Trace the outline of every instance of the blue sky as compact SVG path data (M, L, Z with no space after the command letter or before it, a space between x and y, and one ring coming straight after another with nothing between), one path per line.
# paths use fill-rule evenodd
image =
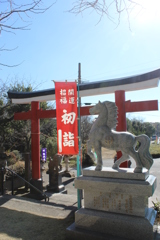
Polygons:
M130 28L126 15L122 14L119 26L104 16L99 23L99 16L94 12L89 10L79 15L75 15L67 12L72 6L73 1L69 0L67 1L59 1L45 13L41 15L32 15L30 19L32 23L30 27L30 31L18 31L14 34L2 32L0 37L1 45L11 49L17 47L17 49L11 52L1 52L1 62L8 64L16 64L21 63L18 67L12 68L7 68L1 67L0 73L2 82L14 82L16 78L19 81L23 80L26 84L30 81L36 90L54 88L53 80L62 81L66 79L70 81L77 79L78 71L78 63L81 63L83 81L95 81L111 79L143 73L160 67L160 49L159 45L160 41L160 16L158 13L160 6L159 0L153 0L151 5L151 0L141 1L143 5L144 9L140 11L140 7L135 8L130 15ZM126 100L136 101L153 100L158 100L160 103L160 87L148 90L126 93ZM135 117L143 121L160 122L160 112L158 111L128 114L126 115L131 118ZM114 101L114 93L109 95L86 98L82 98L82 103L88 102L95 103L99 100L103 101L105 100ZM111 8L111 15L116 23L117 17L115 8ZM49 0L47 2L48 5L53 1ZM13 22L18 18L14 17Z

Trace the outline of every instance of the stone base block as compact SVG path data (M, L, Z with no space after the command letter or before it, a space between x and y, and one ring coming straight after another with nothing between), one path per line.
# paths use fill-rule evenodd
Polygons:
M123 214L136 216L145 217L146 211L147 206L148 208L148 197L152 196L156 188L156 178L150 174L147 179L143 180L118 179L116 178L81 176L75 179L75 188L84 190L84 207L88 209L92 209L104 211L109 212L114 212L119 214ZM102 177L105 173L105 175L110 174L110 172L104 171ZM90 175L91 174L95 174L96 171L91 171ZM85 174L89 174L87 170ZM115 175L119 173L115 173Z
M84 207L88 209L99 210L108 212L112 212L116 213L123 214L138 216L144 217L146 213L148 206L148 198L144 196L138 196L131 194L125 194L117 192L103 192L98 190L94 191L95 190L91 189L87 191L84 190Z
M155 231L154 224L156 216L156 211L148 208L148 197L152 196L156 188L156 179L154 176L150 175L148 171L144 169L142 174L135 174L133 169L123 169L115 170L108 168L106 168L101 171L95 171L94 167L83 169L83 176L77 177L75 180L75 188L84 190L84 208L82 208L75 213L75 225L71 225L71 227L67 229L67 234L70 235L68 239L92 239L118 240L122 239L125 240L151 240L155 239Z
M103 167L101 171L95 171L96 166L93 166L83 169L83 176L98 177L104 178L121 179L139 180L144 181L148 178L149 174L149 172L148 170L144 168L142 169L142 173L134 173L134 168L124 168L114 169L111 167Z
M156 216L156 212L152 209L148 209L147 213L145 217L146 218L135 216L131 216L122 214L118 214L105 212L93 210L81 208L81 209L76 212L75 215L75 227L79 229L96 232L100 234L107 234L112 236L117 237L135 240L143 240L141 239L149 240L153 240L153 227Z

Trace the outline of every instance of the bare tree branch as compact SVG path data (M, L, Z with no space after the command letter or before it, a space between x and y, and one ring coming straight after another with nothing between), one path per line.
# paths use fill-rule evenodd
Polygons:
M45 12L55 4L56 0L54 0L53 4L47 7L45 7L42 1L43 0L25 0L21 1L17 0L1 0L0 3L1 10L0 13L0 35L4 32L11 33L15 34L15 31L20 30L30 30L29 27L31 22L30 19L33 14L41 14ZM20 65L21 65L21 63L17 64L12 64L14 65L7 64L0 62L0 66L5 67L16 67ZM2 47L0 47L0 52L3 51L11 51L16 49L17 48L11 49L7 49Z
M53 4L45 8L42 0L25 0L21 1L17 0L0 0L0 5L1 9L0 14L0 36L3 31L9 33L14 33L18 30L29 30L31 16L34 14L41 14L45 12L55 4L57 0L53 0ZM73 0L73 7L68 11L75 14L79 14L85 11L90 9L96 12L99 16L99 23L103 16L107 16L109 20L113 22L118 26L120 22L122 13L126 13L130 28L130 14L136 6L140 6L140 8L144 8L138 3L138 0L82 0ZM16 64L12 65L6 64L0 62L0 66L7 67L15 67L21 64ZM118 15L116 22L115 20L115 16L110 13L110 9L115 9ZM1 46L0 51L4 51L7 50L2 48Z
M4 48L5 45L3 45L0 49L0 51L13 51L17 49L18 47L10 49Z
M13 0L8 0L6 1L0 1L1 8L0 19L0 32L4 31L7 27L7 29L18 30L26 30L28 26L28 24L25 26L14 26L16 23L16 21L13 22L13 24L11 24L14 18L13 18L14 16L18 17L21 21L26 22L26 17L29 18L29 13L34 14L41 14L47 11L55 2L51 5L48 7L43 7L42 8L43 4L42 0L30 0L29 3L23 4L25 3L22 3L20 4Z
M0 63L0 66L7 67L16 67L21 65L21 63L19 64L11 65Z
M100 15L100 21L104 15L108 17L108 19L114 22L114 17L110 15L110 11L113 6L115 8L117 13L118 13L118 25L119 25L121 18L121 14L125 12L127 14L128 22L130 22L129 19L130 14L133 9L137 6L139 6L142 8L141 4L139 4L137 0L109 0L111 1L105 0L77 0L73 2L73 7L68 11L75 14L79 14L89 9L91 9L95 11L96 13Z

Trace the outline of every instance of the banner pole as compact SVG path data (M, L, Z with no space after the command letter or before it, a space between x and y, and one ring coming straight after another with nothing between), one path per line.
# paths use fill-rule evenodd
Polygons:
M81 135L80 120L80 104L79 89L79 80L78 82L78 136L79 150L79 154L77 156L77 176L78 178L81 174L81 166L80 162L81 150ZM77 189L77 196L78 204L78 208L79 210L82 206L81 205L82 191L81 189Z

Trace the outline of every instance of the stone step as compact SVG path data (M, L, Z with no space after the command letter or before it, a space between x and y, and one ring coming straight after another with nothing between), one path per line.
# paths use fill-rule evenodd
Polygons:
M36 200L24 197L21 197L9 195L5 194L7 195L0 196L0 207L18 211L23 212L25 212L33 214L40 216L46 217L63 219L67 217L69 214L74 213L77 209L77 198L75 195L61 194L54 194L50 196L50 198L49 202L42 200Z

